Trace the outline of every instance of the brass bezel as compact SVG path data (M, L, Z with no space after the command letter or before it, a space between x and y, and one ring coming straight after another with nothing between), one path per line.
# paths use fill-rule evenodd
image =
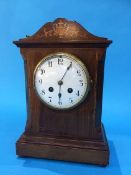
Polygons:
M47 106L52 109L59 110L67 110L75 108L77 106L83 102L87 96L87 95L90 90L91 84L91 80L89 74L89 73L84 63L77 57L73 55L66 52L55 52L51 54L49 54L43 58L42 59L36 66L34 71L33 74L33 86L35 90L36 94L38 97L42 102L43 103ZM65 55L71 59L76 61L83 69L85 73L87 79L87 83L88 85L86 89L85 93L83 97L79 102L72 106L68 108L60 108L53 106L52 106L48 103L47 103L44 101L43 100L40 96L36 88L35 83L35 79L36 71L38 70L39 66L43 64L43 62L47 61L49 59L54 59L49 57L56 55Z

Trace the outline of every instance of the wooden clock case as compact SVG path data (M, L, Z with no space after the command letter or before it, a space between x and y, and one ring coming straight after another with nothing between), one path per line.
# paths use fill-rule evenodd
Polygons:
M109 150L104 128L101 122L102 104L103 81L104 73L104 65L106 52L106 48L110 45L111 41L106 38L98 37L93 35L86 30L78 23L74 21L69 21L63 18L59 18L52 22L47 23L37 32L31 36L14 42L20 49L24 62L25 69L26 89L27 111L27 119L25 131L17 142L16 145L16 151L17 155L22 156L44 158L80 162L91 163L101 165L107 165L109 161ZM67 110L59 110L51 109L41 102L36 93L33 86L33 74L36 66L43 58L49 54L55 53L58 52L65 52L73 55L79 58L84 63L88 70L91 78L91 89L85 100L75 108Z

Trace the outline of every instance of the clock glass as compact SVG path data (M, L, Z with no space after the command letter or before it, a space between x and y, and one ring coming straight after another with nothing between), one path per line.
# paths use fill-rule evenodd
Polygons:
M76 106L82 102L86 97L89 91L90 87L90 80L88 71L84 64L76 57L70 54L64 53L55 53L47 56L43 58L37 66L34 72L34 86L36 93L43 103L47 104L49 107L57 109L67 109L72 108Z

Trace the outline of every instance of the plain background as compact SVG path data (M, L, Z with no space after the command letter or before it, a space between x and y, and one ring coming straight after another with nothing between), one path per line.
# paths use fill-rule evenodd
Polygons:
M25 174L38 175L44 174L49 175L81 175L96 175L129 175L131 172L131 96L131 0L51 0L0 0L0 174L11 175ZM99 36L103 36L113 40L113 44L108 47L105 68L105 75L103 101L103 110L102 119L105 126L107 135L109 142L111 154L110 159L110 165L106 168L90 165L57 161L43 160L45 159L18 158L15 154L15 142L24 130L26 118L25 86L24 79L24 72L23 61L17 47L11 43L13 40L17 40L26 36L35 33L45 22L52 21L58 17L62 17L79 22L81 24L89 31L94 34Z

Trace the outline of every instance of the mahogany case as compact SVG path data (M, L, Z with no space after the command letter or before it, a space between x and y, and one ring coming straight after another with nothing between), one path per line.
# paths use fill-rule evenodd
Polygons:
M22 156L38 157L43 158L71 161L90 163L102 165L107 165L109 162L109 148L103 126L101 122L102 104L103 85L104 73L104 66L106 51L106 49L112 41L105 38L95 36L86 30L78 23L74 21L70 21L63 18L59 18L52 22L47 23L33 35L13 42L15 44L19 47L23 57L25 70L26 90L27 112L27 120L25 130L24 132L16 144L16 151L17 155ZM33 83L33 74L36 66L43 58L49 54L55 53L57 52L65 52L73 55L79 58L84 63L88 70L91 78L91 89L85 100L78 106L72 109L66 110L59 110L51 109L41 102L34 90Z

